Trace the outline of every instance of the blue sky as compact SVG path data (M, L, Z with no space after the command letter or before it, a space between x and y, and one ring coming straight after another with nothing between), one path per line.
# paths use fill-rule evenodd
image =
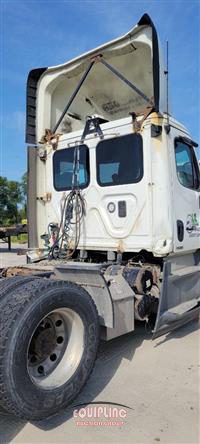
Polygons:
M26 170L26 146L24 140L26 80L29 71L33 68L50 66L62 63L105 42L124 34L134 26L145 11L150 15L156 26L164 51L166 39L169 39L169 52L170 56L169 77L170 97L173 115L187 127L196 141L200 142L199 67L200 17L200 2L193 0L167 1L163 0L129 1L95 1L23 0L0 0L1 4L1 137L1 170L0 174L12 179L18 180Z

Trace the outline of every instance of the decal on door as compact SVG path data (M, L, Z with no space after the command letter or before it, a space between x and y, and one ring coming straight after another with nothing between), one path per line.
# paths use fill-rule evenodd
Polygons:
M196 213L192 213L187 215L186 226L186 230L188 233L190 238L191 237L199 237L200 235L200 218L198 218Z

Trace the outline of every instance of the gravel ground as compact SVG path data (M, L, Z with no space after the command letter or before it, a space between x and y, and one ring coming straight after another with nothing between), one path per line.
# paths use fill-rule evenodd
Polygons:
M22 244L12 243L11 247L11 251L8 250L8 244L4 242L0 241L0 268L2 268L10 266L25 265L26 263L26 255L19 255L18 252L22 252L23 250L27 248L27 244Z

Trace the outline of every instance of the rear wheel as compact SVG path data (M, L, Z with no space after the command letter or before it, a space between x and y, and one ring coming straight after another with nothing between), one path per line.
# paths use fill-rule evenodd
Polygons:
M23 275L19 275L15 276L7 278L1 278L0 281L0 303L3 298L3 297L7 295L8 292L14 289L17 289L17 287L25 283L27 283L35 279L36 278L38 278L38 276L32 275L25 276Z
M90 374L94 364L99 340L99 329L98 314L94 302L84 289L72 283L37 278L32 281L23 283L13 290L11 289L1 303L0 310L0 403L9 411L23 418L30 420L38 420L49 416L69 405L81 390Z

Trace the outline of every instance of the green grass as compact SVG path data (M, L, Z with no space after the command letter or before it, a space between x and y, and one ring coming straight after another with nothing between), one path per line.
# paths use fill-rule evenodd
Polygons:
M21 244L29 242L28 241L28 234L24 234L26 233L22 234L21 234L17 236L12 236L11 239L11 243L17 243Z

